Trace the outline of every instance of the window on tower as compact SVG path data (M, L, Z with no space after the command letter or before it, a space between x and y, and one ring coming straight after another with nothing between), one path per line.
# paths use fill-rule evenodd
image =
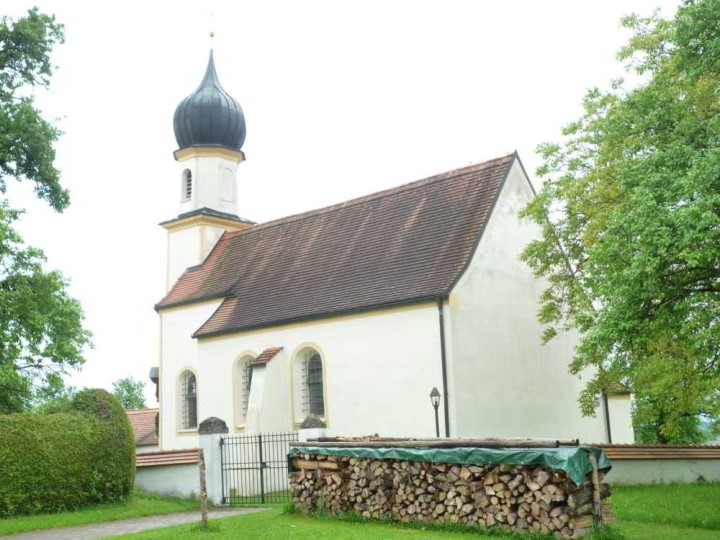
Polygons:
M190 169L184 170L182 175L181 190L181 198L183 202L191 200L193 187L192 184L192 174Z

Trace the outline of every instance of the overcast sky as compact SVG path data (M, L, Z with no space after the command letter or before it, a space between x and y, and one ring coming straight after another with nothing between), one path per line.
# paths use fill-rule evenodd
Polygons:
M164 295L165 232L157 223L177 216L180 170L171 153L177 148L172 129L174 107L198 86L205 71L212 28L216 63L221 84L244 108L247 123L246 158L239 171L239 212L242 217L261 222L335 203L517 150L533 179L538 160L534 153L537 144L558 139L561 127L580 116L582 96L593 86L604 87L623 72L614 55L629 35L619 27L620 16L632 12L649 15L656 6L671 17L678 2L658 0L433 1L407 0L153 2L149 1L91 2L2 0L3 12L16 17L35 4L66 25L66 42L55 53L57 68L50 92L36 95L43 108L65 133L57 146L57 162L72 198L71 207L59 215L31 196L29 187L10 182L9 197L12 205L29 209L20 227L26 241L45 250L50 267L60 269L71 281L71 293L82 302L95 343L81 372L72 374L69 384L110 388L113 381L125 376L146 380L150 367L158 364L158 318L152 307Z

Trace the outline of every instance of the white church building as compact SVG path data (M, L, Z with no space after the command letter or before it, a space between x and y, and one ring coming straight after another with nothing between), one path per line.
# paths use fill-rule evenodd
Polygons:
M518 257L523 247L540 234L537 226L517 214L535 194L518 156L514 153L328 207L257 225L236 215L238 169L244 159L245 120L239 104L220 86L211 55L201 86L178 105L173 122L177 143L179 216L161 224L168 231L167 294L156 306L161 322L159 377L160 447L164 450L198 447L197 426L205 417L223 418L232 433L295 431L310 413L322 418L328 435L436 436L435 415L429 396L433 388L440 390L439 423L442 437L535 437L578 438L584 442L633 442L629 396L612 396L599 406L595 418L582 417L576 400L584 382L566 371L578 337L569 333L541 346L542 326L537 322L538 298L545 286Z

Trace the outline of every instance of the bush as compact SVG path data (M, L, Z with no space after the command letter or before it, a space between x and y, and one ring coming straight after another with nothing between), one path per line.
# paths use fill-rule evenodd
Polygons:
M104 390L91 389L79 392L72 401L68 411L54 414L21 414L0 416L0 516L41 512L51 512L74 508L89 504L114 501L126 498L132 493L135 468L135 454L134 439L129 421L116 398Z

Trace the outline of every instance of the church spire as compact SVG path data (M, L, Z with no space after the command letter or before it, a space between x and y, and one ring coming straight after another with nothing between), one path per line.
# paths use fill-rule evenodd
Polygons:
M204 77L198 88L177 106L173 122L174 132L179 148L173 153L180 166L180 201L178 217L160 224L168 231L168 250L167 283L168 289L187 268L201 263L220 237L226 231L239 230L249 227L253 223L237 217L237 180L238 166L245 158L241 149L245 139L245 122L243 112L238 102L226 92L220 83L211 49Z
M203 80L198 88L178 105L175 112L173 125L179 151L191 147L217 146L240 152L245 139L246 128L244 115L240 104L226 92L220 83L211 49L207 66Z

